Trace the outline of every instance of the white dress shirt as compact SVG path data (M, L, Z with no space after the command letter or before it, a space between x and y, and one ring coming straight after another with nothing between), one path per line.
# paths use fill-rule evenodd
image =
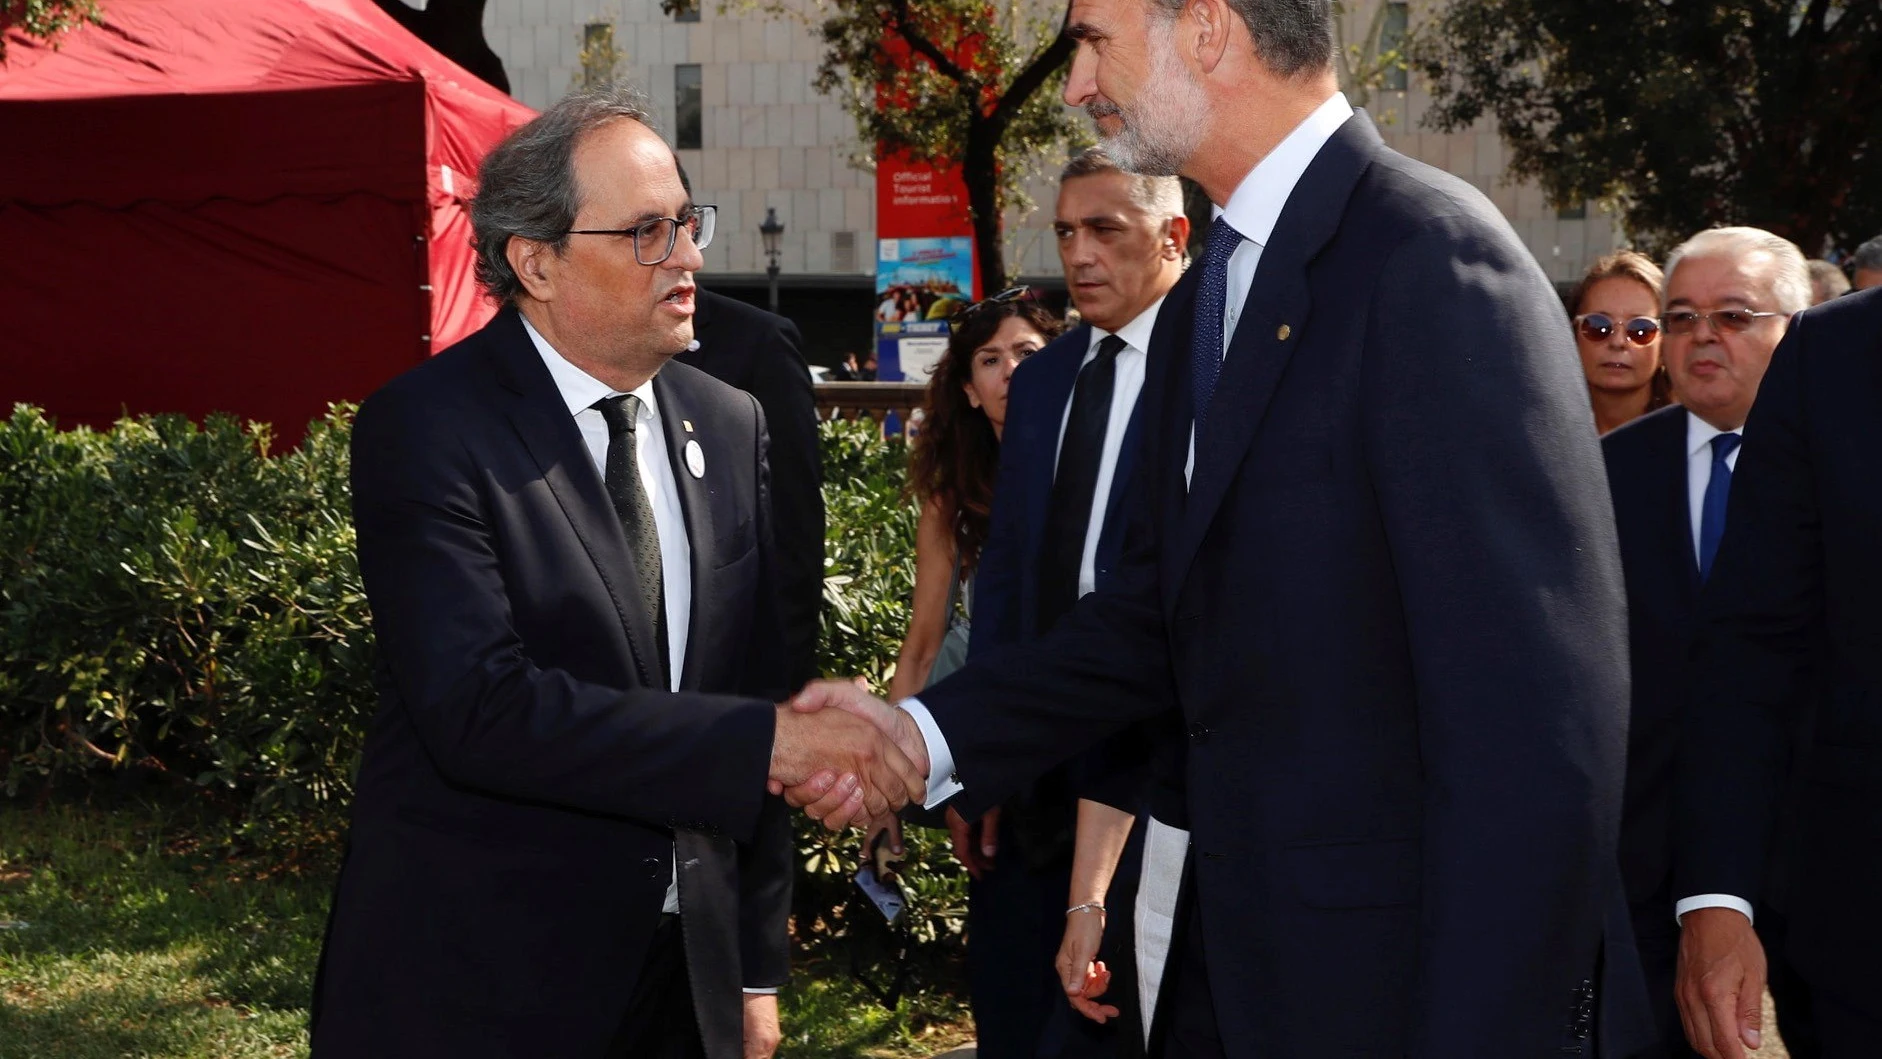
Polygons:
M1094 326L1080 370L1094 360L1100 343L1114 334L1126 344L1115 357L1114 385L1090 512L1087 522L1079 573L1078 592L1081 598L1096 588L1096 557L1125 434L1145 381L1148 344L1163 298L1159 299L1114 333ZM1057 458L1061 457L1072 402L1068 399L1062 416Z
M1252 285L1262 253L1296 185L1325 144L1355 112L1342 93L1336 92L1320 105L1247 174L1219 212L1245 239L1230 258L1223 335L1225 357L1237 322ZM930 760L929 785L924 805L930 809L963 789L955 773L953 756L929 710L915 697L898 704L910 714L925 741ZM1193 429L1185 473L1186 481L1194 471L1195 445Z
M639 477L651 508L661 547L662 576L670 663L669 690L678 692L689 634L691 595L691 555L677 483L669 456L651 379L632 392L642 403L635 431ZM605 418L593 405L601 399L622 394L563 359L525 318L523 323L578 428L599 475L605 480L609 433ZM669 884L663 911L674 914L680 909L676 875Z
M1690 523L1695 560L1699 557L1704 496L1710 481L1713 462L1712 439L1725 432L1708 423L1697 415L1687 411L1687 438L1688 460L1687 477ZM1676 901L1676 918L1681 918L1690 911L1711 907L1735 908L1749 919L1755 918L1752 904L1742 897L1726 894L1704 894L1684 898ZM1726 456L1727 467L1734 471L1742 446ZM1742 435L1742 428L1732 432Z

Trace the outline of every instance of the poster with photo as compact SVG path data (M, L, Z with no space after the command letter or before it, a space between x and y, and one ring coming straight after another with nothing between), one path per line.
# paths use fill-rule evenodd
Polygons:
M974 280L973 239L963 236L923 238L878 239L875 323L880 380L922 381L945 350L950 316L971 302Z

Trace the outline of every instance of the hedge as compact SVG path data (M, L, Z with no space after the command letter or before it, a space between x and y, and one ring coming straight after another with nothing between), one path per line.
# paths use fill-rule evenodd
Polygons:
M294 450L271 456L268 428L215 417L200 426L176 416L126 418L107 431L60 430L37 409L17 405L0 430L0 768L8 795L131 772L200 793L244 842L285 849L342 826L364 733L375 708L370 617L356 563L348 490L349 407L335 407ZM915 508L904 496L905 449L864 421L823 426L828 522L821 672L864 676L881 691L892 671L911 596ZM910 829L908 937L918 968L956 959L965 899L965 877L944 852L944 835ZM823 946L852 932L897 945L849 915L857 841L800 821L799 938Z

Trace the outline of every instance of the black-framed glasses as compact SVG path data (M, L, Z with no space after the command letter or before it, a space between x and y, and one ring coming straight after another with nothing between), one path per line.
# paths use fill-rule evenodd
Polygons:
M1649 346L1661 333L1660 321L1652 317L1641 316L1618 322L1607 314L1591 313L1573 317L1578 334L1584 339L1593 343L1605 343L1619 329L1631 344L1639 346Z
M663 217L653 218L627 228L615 230L601 229L568 230L566 235L611 235L632 238L636 262L644 266L664 264L675 248L679 231L683 226L696 248L702 250L710 246L716 227L716 205L695 205L684 211L680 217Z
M958 325L978 312L991 306L1032 299L1034 295L1033 287L1021 285L1005 289L978 302L973 303L955 311L949 318L950 325Z
M1703 312L1692 310L1680 310L1668 312L1661 317L1661 321L1669 334L1686 335L1695 332L1701 320L1708 323L1716 334L1736 334L1745 332L1760 319L1790 315L1778 312L1761 312L1744 309L1727 308Z

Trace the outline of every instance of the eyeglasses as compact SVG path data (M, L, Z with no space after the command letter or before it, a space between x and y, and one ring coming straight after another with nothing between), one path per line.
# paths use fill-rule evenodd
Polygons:
M1574 323L1580 336L1591 343L1604 343L1613 335L1618 327L1630 343L1640 346L1650 345L1659 335L1661 328L1660 322L1652 317L1635 317L1617 325L1616 321L1605 313L1591 313L1574 317Z
M1708 323L1715 332L1721 334L1734 334L1746 332L1757 320L1789 315L1777 312L1759 312L1742 309L1719 309L1706 312L1683 310L1669 312L1662 316L1661 320L1669 334L1684 335L1694 333L1701 321Z
M1032 299L1034 292L1030 286L1022 285L1008 288L978 302L973 303L955 311L949 318L950 325L958 325L978 312L991 306Z
M710 246L716 227L716 205L695 205L682 212L681 216L653 218L630 227L616 230L570 230L563 234L626 236L632 239L636 261L643 266L654 266L664 263L674 250L679 230L683 227L696 248L702 250Z

